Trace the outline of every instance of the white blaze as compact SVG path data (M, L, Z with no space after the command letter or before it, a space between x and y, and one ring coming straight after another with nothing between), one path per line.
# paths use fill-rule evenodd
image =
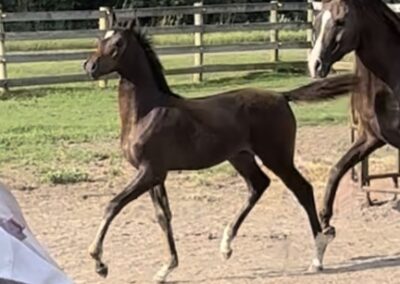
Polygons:
M320 32L313 48L309 56L308 61L308 65L311 76L314 78L316 74L315 73L315 66L317 61L320 60L320 56L322 47L322 43L327 24L330 19L332 19L332 15L330 11L325 11L322 16L322 19Z
M113 36L115 32L114 30L109 30L105 33L104 38L105 39L109 38Z

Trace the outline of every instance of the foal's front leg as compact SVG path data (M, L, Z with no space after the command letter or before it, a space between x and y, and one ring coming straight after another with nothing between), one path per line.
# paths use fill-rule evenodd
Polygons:
M151 169L147 167L142 167L139 171L135 179L119 194L111 200L106 209L105 214L99 228L96 236L89 248L89 253L96 262L96 271L101 277L106 277L108 273L108 268L102 261L103 244L105 236L112 221L127 204L137 198L152 187L159 182Z
M161 228L165 235L167 242L169 250L170 257L169 262L162 267L155 276L154 280L158 282L164 282L166 278L172 270L178 266L178 257L175 244L171 223L172 215L170 210L168 198L166 190L164 184L160 184L152 189L150 193L155 209L156 215L157 220L161 227Z

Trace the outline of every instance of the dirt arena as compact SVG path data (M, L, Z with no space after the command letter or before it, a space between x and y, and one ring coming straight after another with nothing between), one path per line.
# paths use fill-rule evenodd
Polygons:
M168 278L173 283L400 283L400 273L400 222L400 203L392 201L378 207L367 208L364 204L364 196L353 189L348 181L342 184L336 208L336 215L333 223L337 230L337 236L328 249L325 260L325 272L318 274L311 274L307 272L312 256L312 242L310 229L305 214L291 195L275 177L269 189L245 222L233 244L234 249L232 258L227 262L222 259L219 252L219 244L224 227L242 205L246 196L246 189L242 180L230 171L223 171L217 174L174 173L169 176L167 186L173 215L173 226L181 265ZM131 204L115 219L105 242L104 260L110 266L108 279L100 279L94 271L94 264L88 255L87 248L93 238L108 200L126 184L134 173L128 165L123 164L124 174L113 180L107 180L107 161L93 165L91 171L95 182L64 186L53 186L45 185L32 189L32 184L36 184L34 175L22 169L11 169L3 175L2 180L12 186L32 229L65 271L77 284L98 283L152 283L152 277L167 258L167 251L161 231L154 217L154 211L148 194ZM320 202L329 168L349 146L347 126L304 127L299 130L296 161L301 170L314 185L316 197ZM393 169L395 155L392 150L385 148L379 152L373 162L373 170Z

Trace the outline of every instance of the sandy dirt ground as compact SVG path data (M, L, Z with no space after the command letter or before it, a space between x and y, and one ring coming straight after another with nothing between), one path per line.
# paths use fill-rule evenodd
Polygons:
M337 236L328 249L325 259L325 272L313 275L307 271L313 254L311 232L304 212L292 196L277 179L273 177L273 183L245 222L233 244L233 257L228 261L224 261L219 254L219 244L224 227L241 207L246 197L246 188L240 177L229 172L220 174L196 176L192 173L174 173L169 176L167 186L173 215L173 226L181 265L169 276L170 283L374 283L400 283L400 216L400 203L392 201L378 207L366 207L363 194L352 188L348 180L344 182L340 190L333 223L337 230ZM64 270L79 284L94 283L152 283L152 277L167 258L167 251L161 231L154 217L153 207L147 194L129 205L114 221L105 242L104 259L109 266L109 275L107 279L99 278L94 270L94 264L88 255L87 248L94 236L106 204L134 175L134 171L125 163L123 175L113 180L107 180L107 160L103 164L93 164L94 182L62 186L43 185L31 191L30 186L36 182L33 174L21 169L14 169L3 174L2 180L12 186L32 229ZM316 198L320 202L329 169L349 145L347 127L343 126L305 127L299 129L296 161L300 169L314 185ZM381 150L373 161L373 170L380 171L394 168L395 156L393 150L386 148Z

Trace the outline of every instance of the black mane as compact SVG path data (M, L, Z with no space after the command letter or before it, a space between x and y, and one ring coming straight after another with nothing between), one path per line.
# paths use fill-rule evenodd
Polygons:
M380 0L355 0L351 1L355 4L355 8L362 13L366 11L373 14L385 22L390 29L395 33L400 36L400 19L397 15L384 1Z
M170 88L168 84L164 74L164 70L163 66L160 61L152 46L151 40L145 32L139 28L134 28L133 33L137 40L143 49L150 65L151 70L153 74L158 87L161 91L171 96L180 97L180 96L174 93Z

